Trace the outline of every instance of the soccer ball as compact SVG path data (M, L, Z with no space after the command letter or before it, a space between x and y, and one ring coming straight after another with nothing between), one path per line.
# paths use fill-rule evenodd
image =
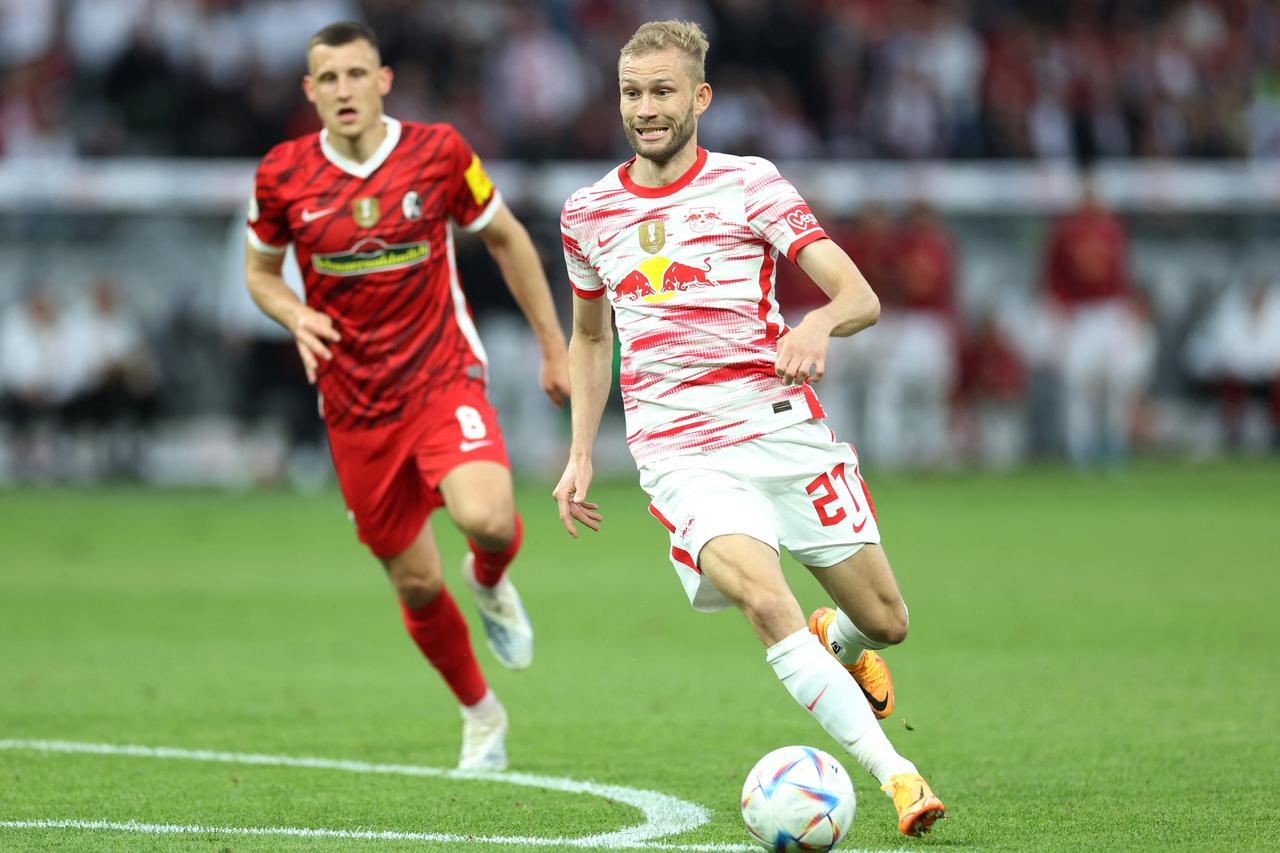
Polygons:
M856 803L852 782L842 766L830 755L816 748L805 746L787 746L768 753L752 768L743 787L741 803L743 819L750 834L765 849L776 851L828 851L835 847L848 831L854 818Z

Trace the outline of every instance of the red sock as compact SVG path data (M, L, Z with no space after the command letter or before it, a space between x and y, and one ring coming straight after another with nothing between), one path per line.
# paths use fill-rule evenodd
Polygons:
M518 512L515 517L515 534L510 544L501 552L493 553L482 550L474 541L468 540L474 559L474 571L476 579L482 586L493 587L499 582L521 546L523 535L522 520Z
M423 654L440 673L461 704L473 705L482 699L488 688L473 652L466 623L448 589L443 586L440 593L426 605L415 610L401 602L402 617L408 632Z

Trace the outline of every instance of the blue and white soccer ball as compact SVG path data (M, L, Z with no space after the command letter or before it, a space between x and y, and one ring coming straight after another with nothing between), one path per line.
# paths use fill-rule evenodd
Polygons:
M855 815L856 801L851 779L839 762L822 750L806 746L787 746L768 753L750 771L742 791L742 814L748 831L761 846L772 851L828 851L835 847L848 831Z

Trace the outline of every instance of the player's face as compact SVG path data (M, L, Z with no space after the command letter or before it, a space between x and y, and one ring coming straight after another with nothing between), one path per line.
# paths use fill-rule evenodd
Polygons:
M685 56L679 49L672 49L626 58L619 71L620 108L626 135L637 155L661 166L671 161L690 143L696 132L698 118L710 102L711 89L705 82L695 86L688 75Z
M381 65L378 53L369 42L360 39L340 46L315 45L308 54L309 73L304 79L304 90L308 98L315 106L323 124L330 133L356 139L379 123L382 113L382 98L390 91L392 75L390 69Z

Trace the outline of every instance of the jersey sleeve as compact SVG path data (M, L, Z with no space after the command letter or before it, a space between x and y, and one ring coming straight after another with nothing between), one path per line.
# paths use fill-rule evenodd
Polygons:
M447 202L448 216L462 229L469 232L478 232L488 225L501 206L501 197L485 170L481 161L461 135L452 129L447 143L454 166Z
M280 191L277 165L284 155L277 149L269 153L259 165L248 203L247 218L247 236L250 243L256 250L269 254L283 254L291 241L292 237L287 212L287 204Z
M585 299L597 299L605 293L605 286L594 268L586 257L566 212L574 201L572 196L562 211L560 222L564 255L571 287L576 295Z
M772 163L760 158L747 158L751 165L744 177L744 195L747 219L753 232L794 262L799 251L806 246L827 235L805 201L791 183L783 178Z

